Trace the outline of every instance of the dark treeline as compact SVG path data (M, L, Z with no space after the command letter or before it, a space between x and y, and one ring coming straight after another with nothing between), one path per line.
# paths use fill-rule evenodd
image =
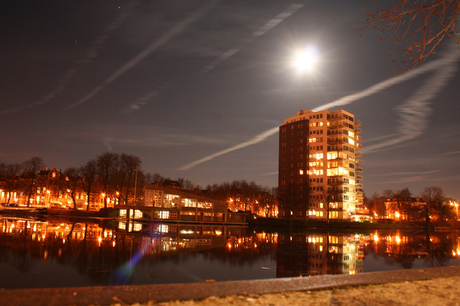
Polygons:
M371 214L377 215L381 218L384 216L393 216L397 215L400 222L407 221L425 221L429 220L436 221L450 221L458 219L458 204L454 199L446 197L445 193L441 187L426 187L417 195L412 194L408 187L398 190L386 189L381 194L375 193L369 197L365 197L364 204Z
M223 182L219 184L216 183L211 185L207 184L204 188L200 185L196 185L189 180L180 177L175 179L181 186L183 191L189 192L210 197L217 199L224 200L228 199L237 195L246 198L259 198L267 195L276 196L277 188L271 188L262 186L257 184L253 181L249 182L245 180L234 180L231 182ZM167 184L167 182L173 180L168 177L164 177L157 173L154 174L146 173L144 177L146 183L161 185Z

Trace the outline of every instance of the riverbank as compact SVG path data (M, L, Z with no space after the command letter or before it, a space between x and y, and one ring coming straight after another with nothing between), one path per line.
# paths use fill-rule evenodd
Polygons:
M257 304L264 305L386 305L390 303L394 305L455 305L460 302L460 290L458 286L460 279L460 266L364 273L353 275L326 275L311 277L269 279L265 280L214 282L210 280L204 283L158 285L87 287L44 289L22 289L0 290L0 304L5 306L14 305L121 305L226 305L230 304L237 305Z
M252 216L245 219L249 222L239 225L248 226L254 228L269 228L274 231L284 231L288 228L295 231L301 229L313 229L338 231L357 230L387 230L398 229L415 230L426 229L426 223L417 223L377 222L353 222L341 220L330 220L329 222L317 220L310 220L271 218L258 217L254 218ZM85 218L92 219L133 221L143 222L138 220L120 218L117 214L117 210L112 208L103 208L98 211L90 210L58 209L57 208L48 209L46 213L15 212L10 212L0 211L0 214L5 216L32 216L36 218L66 218L70 220L84 219ZM430 230L454 230L460 228L460 222L449 223L444 222L442 223L430 223ZM184 221L183 224L199 224L222 225L229 225L226 223L218 223L196 222ZM177 224L181 222L165 219L154 219L155 222Z

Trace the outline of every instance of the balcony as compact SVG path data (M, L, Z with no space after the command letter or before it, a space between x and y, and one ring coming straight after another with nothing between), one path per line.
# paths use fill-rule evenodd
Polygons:
M327 117L328 121L338 120L342 119L346 119L345 118L342 114L335 114L333 117L329 115Z
M358 120L355 120L355 124L354 122L355 126L355 127L362 126L362 122Z
M343 150L343 146L341 145L333 145L335 146L330 147L332 146L328 146L327 150L328 152L335 151L341 151Z
M356 136L355 139L356 142L361 142L362 141L362 137L360 136Z
M363 188L363 184L361 183L356 183L355 187L356 185L356 188Z
M339 138L327 138L327 143L332 145L335 144L341 144L343 143L343 139Z
M362 160L358 159L355 160L356 165L362 165L363 164Z
M358 149L359 150L363 148L363 147L361 143L355 143L355 149Z
M342 128L343 126L343 121L339 121L335 122L330 122L330 124L326 127L329 129Z
M356 175L356 180L361 181L363 180L363 176L361 175Z
M361 152L359 151L355 151L355 157L362 157L363 156Z
M354 170L356 170L356 172L363 172L363 169L358 167Z
M339 135L343 134L343 130L335 130L333 134L330 129L329 131L328 129L327 135L330 136L335 136L333 135L341 136Z
M355 134L362 134L362 129L358 128L355 128Z
M330 186L340 186L345 183L341 180L337 180L335 181L328 181L327 185Z

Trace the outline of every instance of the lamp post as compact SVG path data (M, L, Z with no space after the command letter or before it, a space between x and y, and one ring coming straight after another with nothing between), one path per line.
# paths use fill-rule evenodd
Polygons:
M456 208L457 222L458 220L458 204L456 201L454 204Z
M458 221L458 206L459 206L458 202L454 201L450 201L450 205L453 206L455 206L456 210L456 221Z

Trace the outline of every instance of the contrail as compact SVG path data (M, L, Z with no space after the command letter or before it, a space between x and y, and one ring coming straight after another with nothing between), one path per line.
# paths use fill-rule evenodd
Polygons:
M368 96L372 95L379 92L392 86L411 79L423 74L429 71L434 70L442 66L453 63L459 57L459 53L454 52L454 48L450 48L447 51L447 56L444 57L426 64L399 76L391 78L371 86L364 90L341 98L332 102L323 105L313 109L312 111L315 112L327 109L338 106L346 105Z
M135 4L130 4L125 6L122 14L121 14L112 22L104 29L97 39L88 50L86 53L86 57L77 61L74 67L68 70L66 74L61 79L53 90L39 100L26 105L14 108L0 112L1 115L4 115L35 107L39 105L42 105L47 103L56 97L60 93L64 90L74 76L80 69L84 65L91 62L91 60L98 56L99 50L104 43L110 38L110 33L116 29L128 18L132 15L132 8Z
M277 133L279 128L280 127L276 127L266 131L256 136L252 139L229 148L213 154L178 168L178 170L187 170L192 168L197 165L205 162L230 152L255 144L260 142Z
M405 74L383 81L354 94L346 96L334 101L315 108L312 111L316 112L338 106L346 105L379 92L392 86L404 82L429 71L434 70L446 65L449 66L436 74L413 96L414 98L401 105L401 111L404 113L403 120L410 120L408 123L403 121L399 131L404 135L397 139L385 142L385 146L393 145L402 141L413 138L421 134L420 129L423 129L425 125L421 122L427 115L427 108L417 115L417 107L422 106L426 107L427 101L433 97L447 82L452 76L455 71L452 64L459 58L460 52L454 52L454 48L449 48L446 53L445 57L426 64ZM195 166L227 153L258 143L275 134L278 132L279 127L275 127L256 136L250 140L210 155L181 167L177 170L188 170ZM367 148L367 153L372 149L376 149L380 144ZM409 124L416 124L415 130ZM406 132L407 127L411 129L410 132ZM413 101L421 101L419 104Z
M224 53L204 68L203 73L205 73L229 58L260 36L264 35L265 33L273 28L283 21L283 20L291 15L304 6L303 4L292 4L286 9L270 20L261 27L254 32L251 36L243 40L237 45Z
M400 137L385 141L368 147L363 150L363 153L367 153L403 142L418 137L426 130L428 117L431 113L430 102L448 82L453 76L457 70L454 61L459 58L460 52L455 52L451 49L452 54L446 59L445 66L439 68L410 98L396 109L399 113L400 119L400 124L398 129Z
M144 50L132 59L125 64L103 82L95 88L83 98L66 108L67 111L78 106L88 101L98 93L109 84L116 80L118 78L148 56L153 52L164 45L170 40L176 36L191 24L197 20L207 11L217 3L217 1L210 1L208 4L202 7L189 17L185 19L171 29L165 34L157 40L151 44Z

